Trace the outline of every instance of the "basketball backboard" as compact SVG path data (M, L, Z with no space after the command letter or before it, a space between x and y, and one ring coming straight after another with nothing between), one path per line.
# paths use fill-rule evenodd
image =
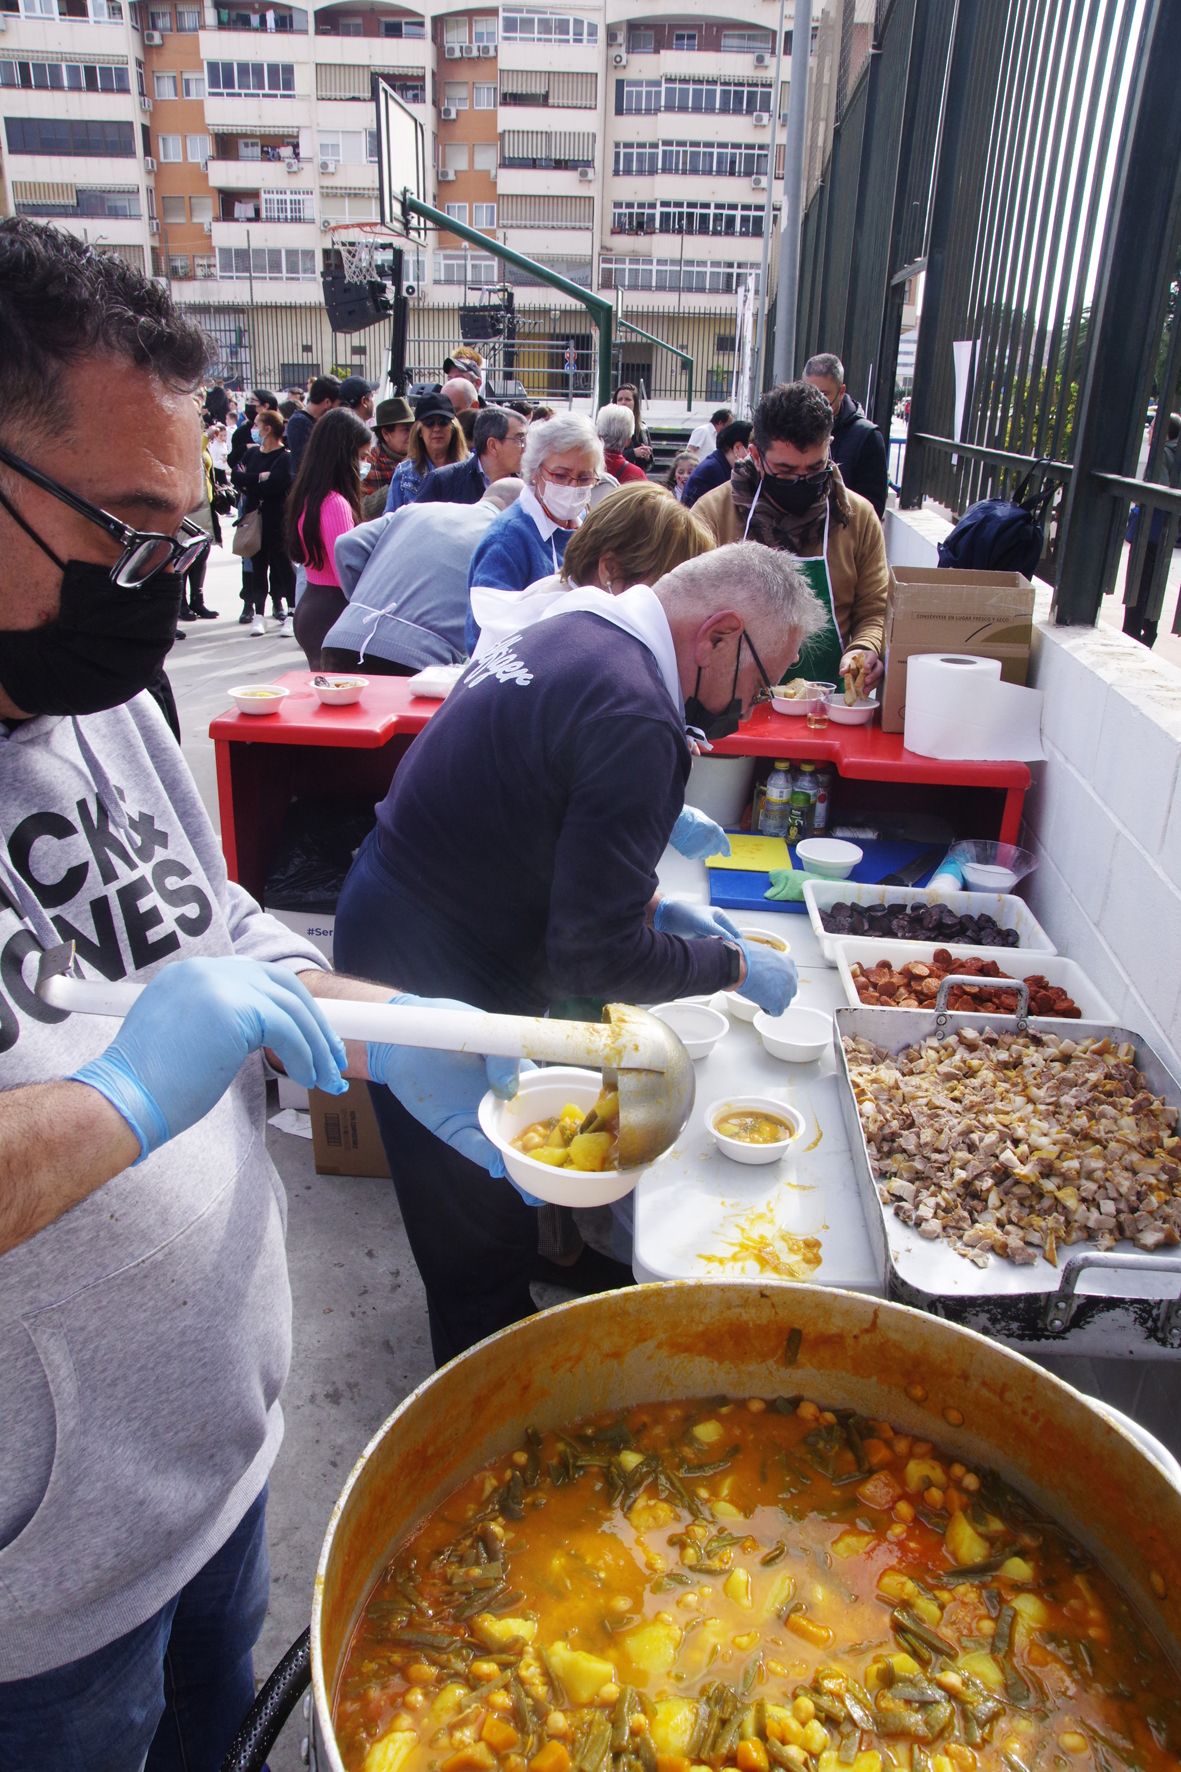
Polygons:
M414 237L425 238L426 226L421 219L408 213L403 204L404 192L424 203L427 199L426 143L424 126L380 75L374 74L373 80L376 120L381 218L384 223Z

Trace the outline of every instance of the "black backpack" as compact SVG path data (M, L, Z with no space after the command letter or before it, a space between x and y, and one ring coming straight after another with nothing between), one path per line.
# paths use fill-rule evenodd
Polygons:
M989 499L973 504L938 547L938 567L964 570L1013 571L1032 578L1044 549L1044 516L1055 490L1054 480L1044 480L1036 494L1029 491L1036 469L1032 469L1016 489L1012 499Z

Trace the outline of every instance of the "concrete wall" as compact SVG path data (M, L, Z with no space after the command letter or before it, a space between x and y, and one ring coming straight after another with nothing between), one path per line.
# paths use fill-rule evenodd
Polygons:
M1046 694L1042 731L1047 760L1033 766L1034 783L1026 801L1025 843L1039 855L1039 868L1026 881L1023 894L1059 948L1084 968L1125 1025L1144 1035L1176 1073L1181 1076L1181 672L1110 628L1058 627L1049 620L1049 589L1039 596L1029 682ZM886 535L892 559L910 564L935 564L933 544L948 527L931 513L890 513Z

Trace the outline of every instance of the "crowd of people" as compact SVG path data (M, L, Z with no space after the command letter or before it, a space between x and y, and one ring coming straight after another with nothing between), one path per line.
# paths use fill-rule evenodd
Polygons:
M0 1420L0 1766L100 1772L216 1767L253 1697L251 1654L267 1604L266 1484L279 1445L291 1330L281 1185L265 1151L263 1052L299 1082L339 1094L350 1077L369 1083L441 1362L533 1309L528 1285L547 1273L534 1206L511 1186L476 1120L484 1091L515 1092L515 1064L337 1038L329 1014L332 998L527 1012L729 989L778 1014L797 988L792 960L748 940L723 913L661 896L656 870L667 843L700 858L727 844L715 824L683 803L691 760L792 673L833 675L860 654L867 683L879 675L887 572L880 523L838 465L846 396L838 363L762 397L743 441L722 409L661 486L637 388L622 385L597 418L488 406L477 359L455 351L441 387L410 406L352 378L243 399L206 380L208 340L159 284L55 228L16 217L0 231L0 953L0 1166ZM165 714L160 670L183 617L204 617L204 564L218 529L239 538L244 626L290 625L311 667L401 672L473 656L458 685L400 764L337 907L336 970L235 884ZM73 940L82 974L143 987L123 1021L51 1009L30 986L36 955ZM691 504L692 468L719 453L730 472ZM481 855L480 893L470 892L471 853Z

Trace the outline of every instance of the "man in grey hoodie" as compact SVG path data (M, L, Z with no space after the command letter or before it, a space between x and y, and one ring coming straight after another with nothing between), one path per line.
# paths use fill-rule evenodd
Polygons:
M18 219L0 223L0 764L0 1772L131 1772L168 1767L214 1772L253 1696L251 1653L266 1607L265 1491L283 1430L279 1397L291 1353L282 1187L264 1149L262 1049L270 1050L298 1080L338 1092L344 1071L388 1085L477 1161L493 1159L473 1120L492 1070L483 1061L339 1041L315 999L390 1000L390 989L341 978L227 878L219 847L180 752L144 689L171 641L185 570L209 543L183 521L201 491L197 415L189 392L206 370L206 341L156 283L56 230ZM31 987L39 949L73 940L83 976L145 987L124 1022L53 1009ZM100 416L106 446L92 448Z

